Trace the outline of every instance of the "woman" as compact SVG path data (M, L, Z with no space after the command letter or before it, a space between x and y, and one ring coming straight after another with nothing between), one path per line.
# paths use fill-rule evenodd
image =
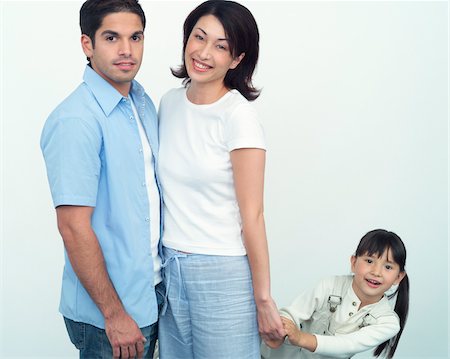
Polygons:
M168 303L160 319L160 359L183 358L260 358L258 327L263 339L283 338L285 334L276 306L270 294L269 262L263 213L263 193L265 154L264 134L255 111L249 102L257 98L260 92L252 86L252 76L258 59L259 35L256 23L248 9L234 1L205 1L190 13L184 24L183 64L171 73L183 80L184 87L169 91L160 102L160 175L165 201L165 229L163 239L165 263L165 281Z

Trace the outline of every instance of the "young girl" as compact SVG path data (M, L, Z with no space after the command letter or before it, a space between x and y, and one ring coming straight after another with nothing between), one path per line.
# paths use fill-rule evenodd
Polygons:
M351 269L354 275L333 277L322 281L311 291L306 292L297 297L291 306L280 310L287 337L283 345L283 340L266 341L268 346L262 345L262 358L280 358L348 358L357 353L376 347L373 355L378 356L383 353L389 358L393 357L407 318L409 302L409 282L405 271L406 249L400 238L394 233L379 229L367 233L360 241L355 254L351 258Z
M247 8L232 1L205 1L191 12L184 23L183 62L180 68L172 71L175 76L183 79L184 87L171 90L162 98L159 111L160 129L159 173L163 189L165 221L163 238L164 268L167 303L159 322L160 358L165 359L182 358L260 359L260 341L258 328L264 339L283 338L285 333L278 311L270 293L269 263L263 212L263 193L265 154L264 135L256 112L249 102L257 98L260 92L252 86L252 76L257 62L259 49L259 36L256 22Z

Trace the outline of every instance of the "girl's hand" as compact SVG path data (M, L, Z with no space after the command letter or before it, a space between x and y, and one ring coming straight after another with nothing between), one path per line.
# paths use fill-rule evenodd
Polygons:
M288 337L291 344L301 347L301 341L302 333L297 327L293 321L284 317L281 317L281 318L283 325Z
M263 302L257 303L258 324L259 330L261 337L268 346L275 348L282 344L286 335L286 331L284 330L282 322L275 303L272 298L270 298Z

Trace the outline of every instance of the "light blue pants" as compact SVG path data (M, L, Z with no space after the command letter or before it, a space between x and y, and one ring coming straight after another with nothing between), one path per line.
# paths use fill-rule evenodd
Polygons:
M167 307L163 309L159 324L159 331L160 359L260 359L260 345L250 269L247 256L221 256L186 254L164 247L164 280L167 292Z

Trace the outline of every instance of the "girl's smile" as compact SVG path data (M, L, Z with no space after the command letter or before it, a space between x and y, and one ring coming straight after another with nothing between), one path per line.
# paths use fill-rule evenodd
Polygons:
M378 287L381 283L377 281L373 280L367 279L365 280L367 281L369 286L373 288L378 288Z
M382 255L374 254L370 255L367 253L362 256L351 256L351 268L354 275L352 286L355 293L361 301L361 307L378 302L383 296L386 291L390 289L394 285L398 285L403 278L406 272L401 272L398 264L394 262L391 249L387 249Z

